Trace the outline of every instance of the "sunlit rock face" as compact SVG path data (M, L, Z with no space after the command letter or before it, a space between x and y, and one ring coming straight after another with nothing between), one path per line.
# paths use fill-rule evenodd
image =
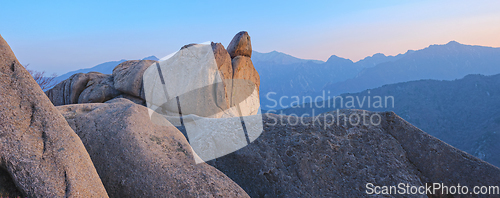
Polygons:
M110 197L249 197L246 193L233 181L216 169L206 164L194 164L192 149L182 134L164 118L157 114L148 115L148 109L142 105L138 105L124 98L117 98L103 103L78 104L59 106L57 108L83 142Z
M174 125L181 126L193 149L198 156L197 162L209 160L228 154L245 146L258 137L262 131L262 117L260 111L259 91L260 81L259 75L253 66L250 58L251 54L250 38L246 32L240 32L233 39L230 44L232 52L228 53L220 43L206 43L185 45L178 51L149 66L144 72L143 78L144 92L147 107L164 116Z
M84 146L79 138L62 117L27 70L21 65L4 39L0 35L0 170L0 197L108 197L105 189Z

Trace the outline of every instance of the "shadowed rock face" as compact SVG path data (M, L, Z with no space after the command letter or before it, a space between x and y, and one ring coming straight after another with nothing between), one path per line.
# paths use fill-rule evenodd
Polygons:
M372 183L379 186L391 186L403 183L416 186L420 186L434 182L443 183L448 186L460 184L469 186L494 185L500 185L500 169L455 148L431 136L408 123L392 112L380 113L381 119L379 125L355 126L344 122L343 116L340 116L340 125L335 124L324 128L324 115L318 119L304 118L301 123L300 118L268 114L264 115L264 126L265 132L255 141L246 147L228 155L208 162L231 178L253 197L366 197L366 183ZM356 110L342 110L348 117L353 113L362 114ZM331 116L326 116L327 123L331 123L332 119L337 120L335 111ZM425 195L416 195L413 197L428 197ZM367 118L374 114L370 112Z
M145 70L150 66L157 61L149 60L135 60L131 61L127 61L116 66L113 70L113 74L114 86L117 90L135 97L145 99L144 95L143 80L143 75Z
M7 43L0 36L0 170L0 174L8 173L7 182L11 178L17 188L18 192L8 192L7 195L15 195L20 192L25 197L107 197L106 192L88 154L79 138L68 125L64 119L54 107L34 80L19 62L14 55ZM7 178L3 174L0 178Z
M231 63L231 58L230 56L224 47L221 43L215 43L211 43L214 55L217 65L217 67L222 75L222 79L232 79L233 75L233 71Z
M113 76L104 74L97 72L90 72L86 74L89 80L88 81L85 89L81 92L79 96L78 103L101 103L109 100L121 94L121 92L115 89L113 81Z
M23 196L21 192L19 191L15 185L15 184L10 175L7 171L0 168L0 197L21 197Z
M121 94L121 92L115 89L112 75L103 74L98 72L90 72L86 74L82 73L78 73L73 75L69 78L61 82L55 86L51 89L45 92L48 97L52 102L55 106L71 104L86 103L101 103L111 99Z
M73 75L69 78L61 82L55 86L51 89L45 92L47 96L53 104L55 106L70 104L75 104L79 102L79 97L82 92L87 86L89 79L88 74L78 73Z
M56 107L63 115L82 140L91 157L107 191L111 197L244 197L249 197L236 183L216 169L206 164L195 164L191 148L182 133L161 116L154 113L152 118L154 122L150 119L147 108L133 103L125 99L114 99L105 103L81 104L60 106ZM163 127L154 123L164 123Z

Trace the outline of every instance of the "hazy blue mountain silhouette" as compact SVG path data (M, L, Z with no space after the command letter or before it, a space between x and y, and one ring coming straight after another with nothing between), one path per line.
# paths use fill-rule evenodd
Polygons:
M388 84L424 79L451 80L461 78L469 74L478 74L491 75L500 73L500 48L467 45L461 44L455 41L452 41L444 45L432 45L426 48L415 51L409 51L396 61L380 63L374 67L364 69L354 78L339 82L331 82L324 87L324 90L330 91L331 94L352 93L361 91L367 89L379 87L383 85Z
M351 60L332 55L326 62L315 60L300 59L280 52L259 53L254 51L252 57L252 61L260 76L261 82L260 92L261 104L265 109L271 109L269 106L274 104L265 96L272 92L277 94L268 95L272 98L279 98L282 96L297 96L314 95L324 87L328 83L334 83L346 80L355 77L362 69L372 67L380 63L398 60L404 55L392 56L386 56L380 53L365 58L355 63ZM282 103L290 104L290 100L284 99Z
M55 82L60 82L68 78L72 75L78 73L98 72L105 74L111 74L113 69L118 65L123 62L128 61L124 59L117 61L111 61L99 64L93 67L89 68L81 69L69 72L59 76L55 78ZM143 59L141 60L160 60L155 56L150 56Z
M275 51L270 52L266 53L261 53L253 50L252 55L252 61L255 65L255 62L263 63L272 63L278 65L285 65L301 63L308 62L312 62L320 64L320 63L324 63L324 61L303 59L297 58L287 54Z
M160 59L155 56L150 56L148 57L141 59L144 60L152 60L157 61Z
M453 146L500 167L500 121L500 74L489 76L473 74L466 76L462 79L450 81L428 80L422 80L386 85L373 89L351 94L342 94L343 102L338 97L333 105L332 99L328 109L328 102L325 103L325 109L322 102L302 105L298 108L289 108L282 111L285 115L295 114L299 116L306 114L312 115L313 111L315 115L326 112L346 108L347 96L355 97L354 108L375 111L392 111L419 128ZM381 108L373 108L375 96L387 97L394 96L394 109L389 98L388 105ZM361 101L366 98L363 106L359 106L356 97ZM368 108L367 97L371 97L372 106ZM281 110L273 113L279 114Z

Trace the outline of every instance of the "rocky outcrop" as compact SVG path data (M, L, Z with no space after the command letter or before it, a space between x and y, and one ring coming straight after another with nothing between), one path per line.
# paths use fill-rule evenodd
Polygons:
M250 58L245 56L237 56L232 59L233 73L233 91L231 95L231 106L239 105L242 109L242 115L252 115L258 110L254 107L259 107L260 103L259 94L260 78L258 73L255 69Z
M233 75L233 70L230 56L221 43L215 43L211 43L215 59L217 64L217 68L218 68L222 76L222 79L232 79Z
M260 85L260 78L258 73L254 67L252 62L250 58L245 56L238 56L232 59L233 73L234 71L233 78L234 79L240 79L247 80L255 84L250 87L254 88L259 89Z
M260 104L259 93L260 81L260 77L253 65L251 58L252 49L250 37L246 31L243 31L236 34L228 46L227 50L230 55L233 73L232 78L232 91L230 95L230 107L237 106L241 107L242 115L253 115L258 110L248 107L258 107Z
M259 108L259 94L260 78L250 59L252 51L250 37L247 32L240 32L232 39L227 51L221 43L210 43L212 55L208 56L203 50L204 55L195 57L181 53L175 55L169 59L181 59L186 62L166 61L170 64L181 64L178 70L171 70L164 74L164 82L179 87L175 90L186 89L188 93L182 96L184 101L190 104L183 108L186 115L192 113L205 117L224 117L224 113L213 116L214 112L227 110L233 108L230 114L240 115L255 115ZM56 106L60 105L90 103L101 103L114 98L127 98L138 104L146 104L145 80L151 87L151 83L160 83L157 74L153 74L144 80L145 71L157 61L150 60L134 60L124 62L114 68L112 76L92 72L85 74L75 74L46 92L47 96ZM170 113L178 115L177 103L171 100L165 107ZM181 51L200 50L196 48L189 49L198 44L189 44L182 47ZM194 90L187 89L185 85L198 85ZM215 59L216 67L212 68L211 62L208 58ZM187 69L190 63L195 65L191 69ZM197 99L205 102L193 101ZM162 61L161 65L168 64ZM166 97L162 95L157 97Z
M157 61L152 60L134 60L124 62L115 67L112 75L104 74L97 72L90 72L86 74L80 73L72 75L71 77L61 82L46 92L46 94L55 106L72 104L91 103L102 103L117 97L130 99L139 104L145 104L144 98L143 81L142 77L145 70L152 64Z
M251 40L249 35L247 31L242 31L238 33L237 33L231 41L227 48L228 53L230 54L231 58L233 58L237 56L244 56L251 57L252 51Z
M225 94L219 94L224 96L223 101L223 102L218 101L218 106L219 106L224 109L229 109L230 107L231 101L230 101L232 90L233 84L232 80L233 76L233 71L232 67L231 58L230 56L224 47L221 43L214 43L212 42L211 44L217 66L218 69L222 79L222 86L223 90L220 90Z
M88 154L79 138L68 125L64 119L54 107L34 80L19 62L14 55L7 43L0 36L0 146L0 170L1 178L7 178L0 182L7 181L11 178L16 187L18 192L9 191L1 194L14 195L20 192L23 197L107 197L106 192ZM72 86L68 85L69 88L79 88L79 86ZM74 96L68 98L75 100Z
M55 86L51 89L45 92L48 98L52 101L53 105L57 106L62 105L84 103L101 103L111 99L121 94L122 93L114 88L113 76L96 72L90 72L86 74L82 73L78 73L73 75L69 78L61 82Z
M78 103L101 103L109 100L121 94L121 92L115 89L113 81L113 76L104 74L97 72L90 72L85 75L89 78L86 87L80 94L78 98ZM74 102L70 104L75 104Z
M157 61L149 60L133 60L131 61L127 61L118 65L113 69L113 73L114 87L118 90L129 95L140 98L145 99L144 95L143 80L143 75L145 70L150 66Z
M23 196L21 192L17 188L9 173L5 170L1 168L0 169L0 197L21 197Z
M338 119L336 112L314 118L300 118L268 114L264 115L264 131L260 137L248 146L228 155L208 162L231 178L253 197L368 197L366 184L371 183L377 186L396 186L401 183L417 186L423 186L427 183L441 183L448 186L456 185L467 186L472 191L473 186L488 186L500 184L500 169L455 148L431 136L408 123L392 112L380 113L380 120L375 115L373 124L363 125L362 116L358 120L361 124L353 125L356 121L344 123L345 117L355 114L361 116L362 112L355 110L341 110ZM427 195L409 195L404 197L427 197ZM373 113L368 113L365 119L369 119ZM331 125L325 127L324 120Z
M49 90L45 92L47 96L53 104L55 106L70 104L74 104L78 103L80 94L87 86L89 79L88 74L78 73L73 75L67 79L59 83Z
M137 104L144 106L146 106L145 100L144 100L141 98L140 98L126 94L122 94L114 98L123 98L131 101Z
M89 104L67 105L57 107L83 141L108 192L111 197L249 197L242 189L230 179L216 169L206 164L195 164L191 148L183 135L165 119L154 112L151 119L147 108L133 103L124 99L114 99L102 104Z

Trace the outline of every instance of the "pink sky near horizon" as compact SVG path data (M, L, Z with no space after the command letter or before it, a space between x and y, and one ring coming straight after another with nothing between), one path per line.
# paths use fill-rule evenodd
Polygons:
M442 6L420 5L416 8L411 5L404 5L375 9L358 13L353 13L351 17L365 19L358 23L335 25L335 20L324 26L334 28L325 28L315 36L299 38L296 42L280 43L276 46L285 46L274 50L282 52L300 58L321 60L325 61L332 55L350 59L354 62L377 53L382 53L386 55L396 55L411 50L419 50L434 44L445 44L451 41L456 41L462 44L495 47L500 47L500 12L497 11L500 7L491 6L486 9L479 3L474 6L456 0L457 4L452 5L440 4ZM373 19L367 19L369 15L373 15ZM273 51L265 49L261 52ZM419 12L426 9L428 12ZM500 2L494 5L500 6Z
M252 39L253 50L260 52L278 51L303 59L313 59L326 61L332 54L356 61L379 52L388 55L396 55L411 50L418 50L434 44L445 44L452 40L463 44L500 47L500 1L490 0L478 0L474 1L454 0L434 1L430 0L412 1L383 0L379 1L315 1L310 3L287 1L256 1L227 3L223 2L206 2L188 3L180 1L174 5L160 1L144 3L140 2L114 3L88 0L89 2L67 2L51 3L34 1L27 3L5 2L6 10L0 14L0 33L9 44L22 64L29 64L32 69L61 74L83 68L88 68L104 62L126 59L132 60L154 55L160 58L174 52L185 44L209 41L220 42L226 47L234 35L241 30L248 31ZM166 8L162 12L150 11L150 4L157 4ZM227 17L238 13L241 17ZM245 9L233 10L243 5ZM132 9L134 12L123 12ZM145 12L135 12L138 9Z

